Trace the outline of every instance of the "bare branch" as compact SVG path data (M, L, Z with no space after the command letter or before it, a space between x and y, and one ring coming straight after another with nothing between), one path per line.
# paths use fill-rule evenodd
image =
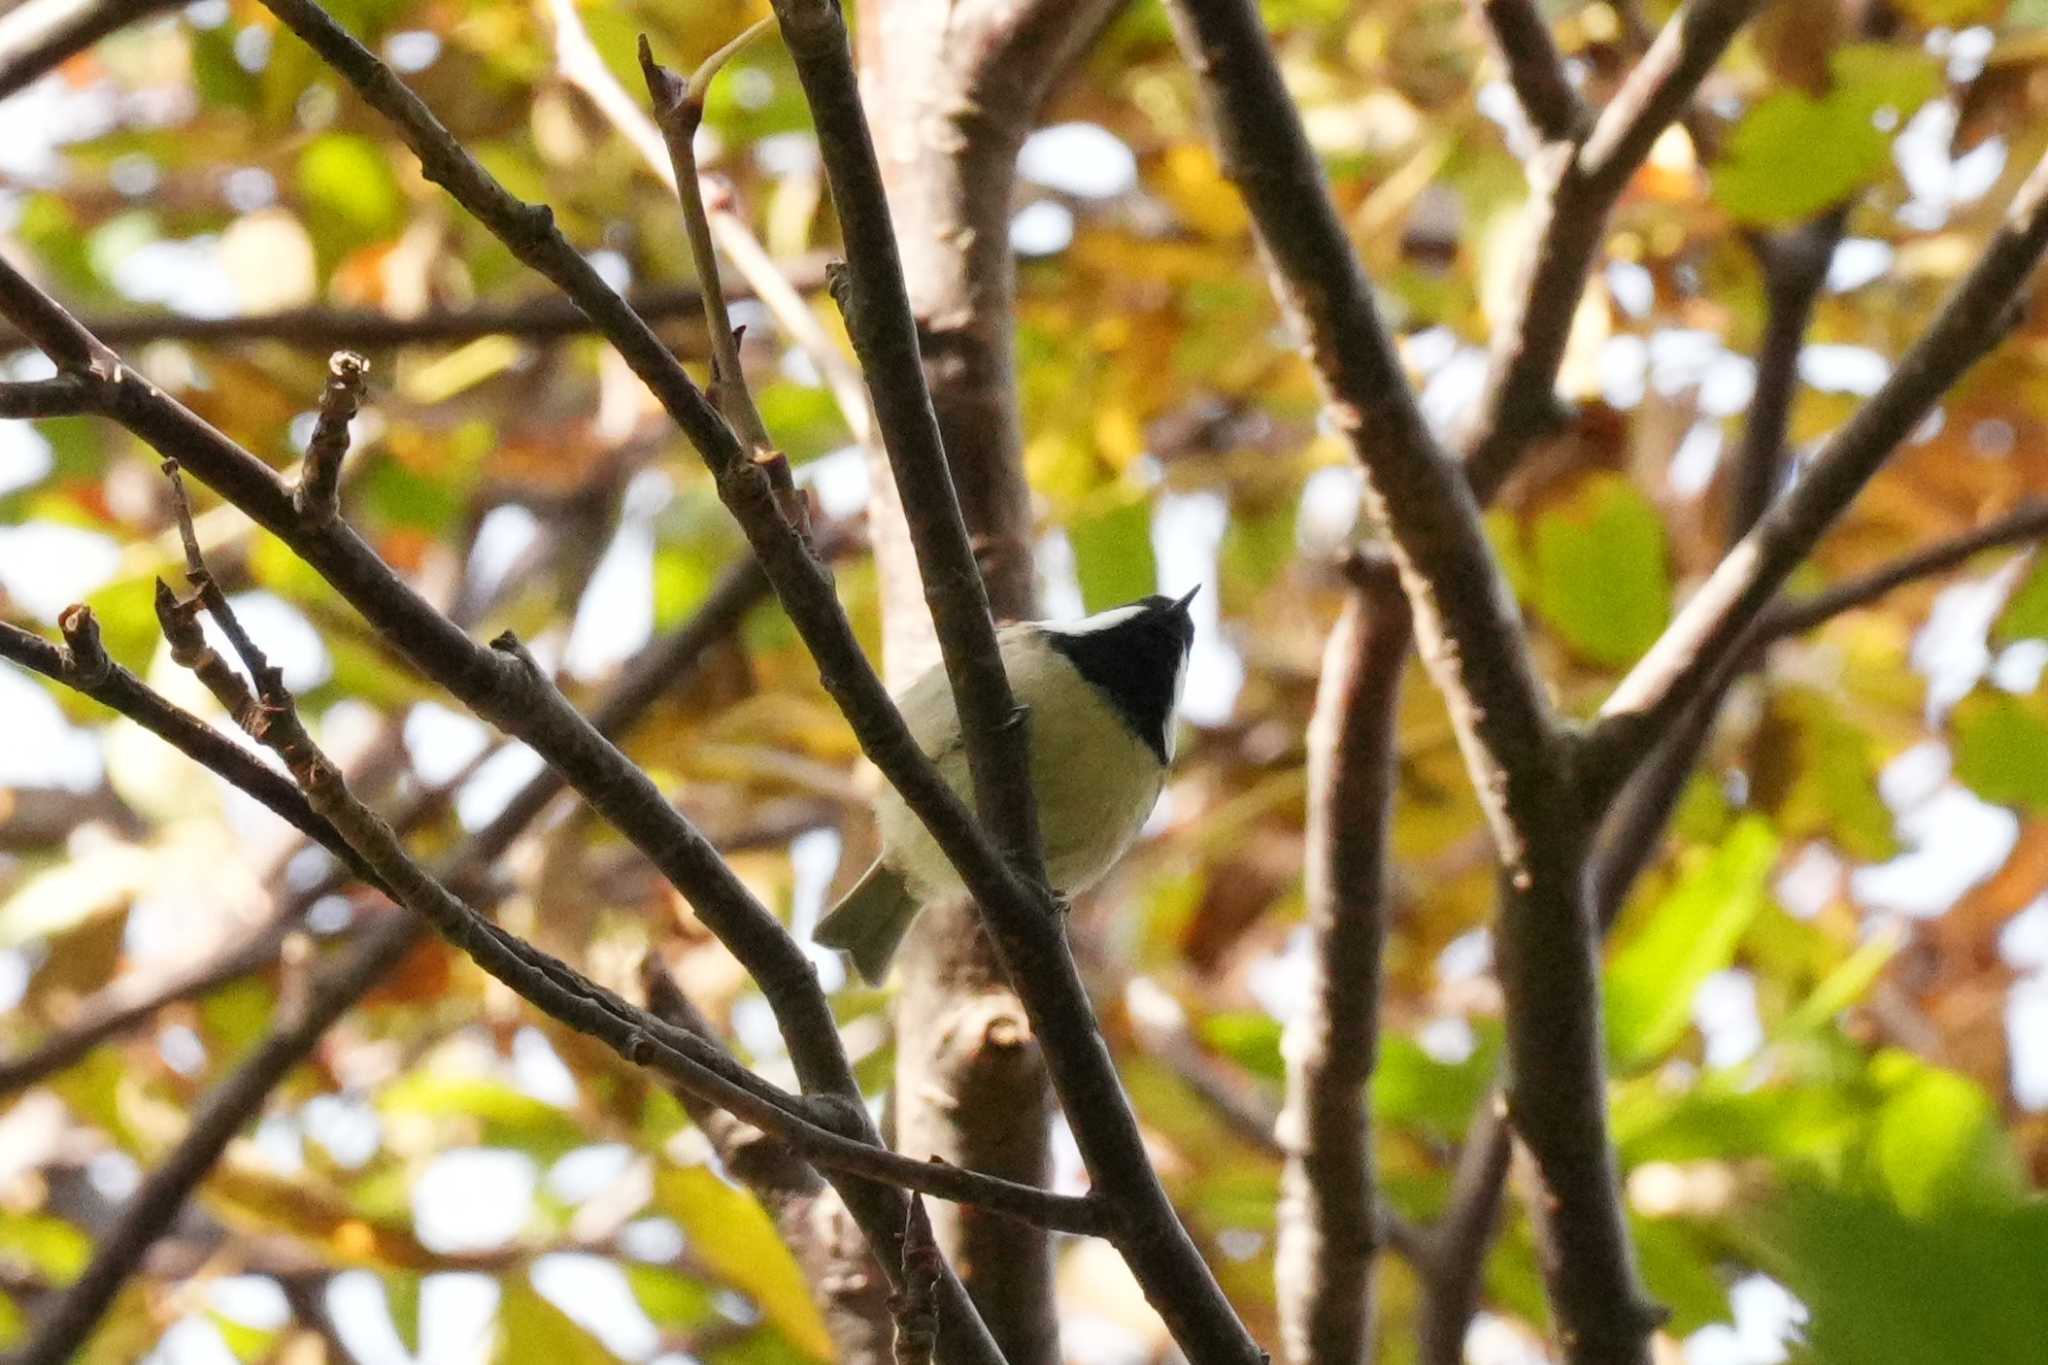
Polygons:
M1581 135L1589 114L1572 86L1547 21L1534 0L1474 0L1490 32L1526 118L1543 141L1568 141Z
M1026 479L1015 361L1016 261L1010 242L1019 152L1059 75L1072 66L1117 0L880 0L862 8L858 35L861 90L880 160L928 387L976 561L995 615L1010 620L1039 618L1033 501ZM1053 1094L1038 1038L976 906L956 901L926 907L900 950L892 1117L900 1149L1036 1183L1051 1172ZM938 1245L956 1266L1012 1365L1057 1365L1063 1354L1051 1240L939 1204L929 1209ZM915 548L885 450L869 445L870 522L880 591L884 676L901 686L939 659Z
M314 811L289 780L215 728L172 703L106 655L91 609L77 604L67 609L60 620L68 643L62 648L14 625L0 622L0 656L90 697L131 720L243 790L288 823L374 880L371 870L359 861L334 829Z
M271 1093L310 1052L322 1033L403 958L419 937L416 923L405 916L386 919L335 968L320 975L296 1017L281 1019L257 1049L202 1101L184 1137L130 1198L114 1228L100 1238L88 1268L52 1302L18 1359L20 1365L64 1365L76 1355L148 1249L172 1223L194 1189L216 1165L230 1141L247 1125Z
M1382 561L1351 588L1326 648L1308 746L1307 917L1312 942L1305 1003L1287 1025L1287 1096L1277 1131L1285 1154L1274 1265L1284 1349L1293 1365L1348 1365L1368 1359L1372 1318L1371 1265L1378 1242L1366 1087L1377 1059L1381 964L1387 914L1389 833L1396 776L1396 719L1400 680L1410 641L1409 614L1392 565Z
M712 374L709 392L717 405L756 459L766 458L774 448L744 377L738 346L719 279L719 269L695 158L693 140L703 118L705 93L711 79L730 56L762 30L769 21L763 19L712 56L686 83L657 63L645 34L640 37L639 58L656 119L670 156L677 196L683 213L688 243L702 289L712 354Z
M321 398L316 423L308 445L294 498L299 513L316 524L333 520L339 514L338 495L342 465L349 450L349 427L360 405L369 367L367 359L353 352L337 351L330 357L329 380Z
M594 332L598 326L569 299L550 294L516 301L438 308L403 316L371 310L315 306L214 318L132 313L81 316L82 325L110 346L132 346L165 339L215 344L271 341L325 352L337 346L363 351L417 344L457 343L491 335L505 335L540 341ZM636 313L649 323L702 316L702 293L693 285L658 285L635 289L625 296ZM816 290L824 285L825 259L808 257L776 267L797 290ZM0 345L19 345L25 338L11 329L0 329ZM744 297L751 281L727 292L732 297Z
M1755 626L1754 640L1760 644L1807 631L1833 617L1869 604L1902 585L1954 569L1985 550L2031 544L2048 537L2048 501L2037 498L1978 528L1958 534L1804 598L1780 599L1764 612Z
M1226 169L1242 190L1273 268L1276 292L1305 335L1308 354L1329 397L1329 412L1365 468L1369 510L1387 530L1414 617L1424 663L1445 698L1503 866L1499 947L1507 1008L1511 1119L1534 1155L1541 1186L1535 1206L1551 1296L1571 1361L1647 1361L1647 1334L1657 1319L1636 1276L1615 1161L1606 1137L1605 1069L1598 966L1582 880L1585 836L1562 738L1524 648L1514 607L1480 527L1475 489L1432 439L1405 380L1252 5L1243 0L1174 0L1171 9L1183 51L1205 86Z
M2016 300L2048 244L2048 159L2044 159L2022 187L2005 221L1981 257L1886 382L1831 439L1745 538L1734 548L1609 698L1588 741L1590 795L1596 802L1610 795L1671 720L1707 690L1714 676L1741 650L1766 603L1927 412L2011 327Z
M1846 204L1782 236L1757 238L1754 243L1763 274L1767 306L1765 330L1756 360L1756 383L1740 449L1734 455L1726 541L1731 545L1748 532L1776 494L1783 472L1785 438L1799 381L1798 363L1810 318L1847 220Z
M863 369L908 524L965 740L976 808L1005 856L1029 884L1043 884L1044 869L1028 763L1028 720L1013 695L1001 658L984 585L973 554L928 389L877 155L868 131L842 13L828 0L776 0L775 9L810 106L844 240L848 264L833 274L832 287Z
M10 96L120 28L178 7L177 0L26 0L0 18L0 99Z
M711 1143L725 1169L759 1198L802 1268L822 1309L841 1360L853 1365L884 1360L890 1352L894 1329L886 1283L874 1269L866 1245L839 1199L794 1145L703 1101L689 1091L672 1087L674 1094ZM669 1023L714 1040L714 1030L683 994L654 953L642 959L640 975L650 1012Z
M127 1206L87 1272L70 1289L37 1336L53 1362L69 1358L68 1343L83 1340L152 1242L167 1228L185 1199L216 1162L227 1141L258 1111L267 1095L314 1046L324 1029L358 1000L424 936L424 923L402 912L383 921L343 962L317 979L298 1018L281 1020L271 1035L207 1101L191 1130ZM593 715L593 724L606 735L615 735L692 672L711 644L729 635L745 611L767 594L766 584L751 561L727 572L689 622L643 650ZM446 876L456 883L468 881L498 858L564 787L563 778L551 767L532 777L495 818L450 855ZM71 653L86 681L106 666L83 607L66 614L73 641ZM246 791L247 769L212 749L191 755ZM278 779L276 773L231 744L227 748L265 778ZM408 812L401 825L438 803L429 797ZM58 652L31 636L26 638L52 655ZM330 885L308 892L306 903ZM35 1060L53 1060L39 1048Z
M1513 1146L1513 1131L1507 1121L1503 1096L1497 1091L1484 1097L1471 1122L1452 1180L1445 1215L1429 1233L1422 1300L1417 1313L1417 1358L1420 1365L1464 1365L1467 1332L1480 1303L1485 1258L1498 1222Z
M1602 243L1610 210L1661 134L1679 114L1760 0L1691 0L1669 22L1580 143L1548 147L1532 160L1531 229L1539 234L1511 312L1496 322L1487 390L1458 440L1472 485L1482 502L1492 497L1533 441L1556 429L1564 415L1553 388L1588 275Z
M714 203L706 203L712 239L740 278L736 285L721 286L729 299L749 291L772 315L779 329L816 365L857 442L867 448L875 439L873 416L863 380L837 341L827 334L802 294L824 286L824 262L804 261L795 271L774 261L741 216ZM675 166L662 131L613 75L589 37L578 10L570 0L548 0L557 67L562 79L582 92L629 143L651 171L674 192L679 192ZM634 307L646 319L656 316L635 296Z
M810 1092L840 1097L870 1143L875 1140L830 1010L804 952L658 788L512 649L484 649L422 599L341 522L309 527L275 472L125 367L49 297L0 260L0 310L94 392L95 411L105 413L204 480L303 556L392 643L482 716L529 743L687 895L698 914L747 967L777 1015L799 1077ZM714 452L717 478L791 613L814 642L829 677L848 679L870 723L863 734L885 771L923 773L922 805L940 811L948 851L974 860L1019 898L1026 894L909 738L838 606L827 571L784 522L773 488L667 350L545 220L493 182L382 64L305 0L278 0L278 6L425 151L422 162L519 253L547 272L587 309L701 449ZM841 1189L886 1267L893 1269L904 1203L895 1188L857 1180ZM997 1356L955 1279L943 1291L953 1358L990 1364Z
M814 116L850 263L835 281L835 291L866 373L965 735L976 801L1003 850L1000 879L978 880L903 780L872 754L946 849L984 915L1003 965L1025 1005L1094 1187L1115 1204L1122 1227L1118 1243L1135 1277L1187 1355L1206 1361L1259 1362L1263 1356L1186 1232L1161 1185L1064 939L1061 917L1046 894L1030 784L1025 719L1011 694L928 393L875 149L869 138L843 20L837 6L817 0L776 0L776 10Z
M64 376L44 380L9 382L0 382L0 418L33 419L72 415L86 411L86 395L79 385Z
M897 1365L932 1365L938 1326L935 1292L942 1260L929 1216L921 1199L914 1196L910 1199L904 1241L905 1284L889 1302L895 1321L894 1359Z

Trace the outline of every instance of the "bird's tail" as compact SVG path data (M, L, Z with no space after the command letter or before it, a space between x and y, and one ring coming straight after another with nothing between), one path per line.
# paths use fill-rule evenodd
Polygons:
M921 907L901 874L878 861L831 911L820 920L814 935L816 942L849 953L862 978L871 985L879 985L886 976L891 959Z

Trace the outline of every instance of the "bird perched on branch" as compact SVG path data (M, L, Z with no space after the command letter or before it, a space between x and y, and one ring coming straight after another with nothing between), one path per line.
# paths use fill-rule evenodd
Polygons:
M1071 623L1029 622L1003 628L997 638L1013 691L1029 715L1030 768L1050 884L1062 896L1079 893L1099 880L1131 844L1158 799L1173 752L1173 724L1193 635L1189 593L1177 600L1155 595ZM909 927L924 906L960 894L961 880L940 848L893 789L885 789L876 806L883 853L816 929L817 942L847 952L868 982L878 984ZM897 699L912 736L955 792L971 797L971 782L961 728L947 675L937 665L915 680Z

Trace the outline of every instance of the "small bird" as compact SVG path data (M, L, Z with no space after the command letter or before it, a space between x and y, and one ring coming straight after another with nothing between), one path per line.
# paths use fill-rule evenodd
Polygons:
M1100 879L1132 843L1160 795L1173 752L1173 724L1193 635L1189 593L1177 600L1155 595L1071 623L1025 622L1002 628L997 639L1013 691L1029 715L1030 765L1049 882L1062 895L1078 894ZM864 980L878 985L911 923L925 905L960 894L961 880L939 847L894 790L886 787L876 803L882 855L816 929L817 942L849 953ZM911 734L955 792L971 799L971 781L960 724L946 673L935 665L897 698Z

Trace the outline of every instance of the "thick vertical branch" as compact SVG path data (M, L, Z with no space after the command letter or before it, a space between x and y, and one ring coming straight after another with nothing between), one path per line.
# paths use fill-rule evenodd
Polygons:
M1052 81L1113 7L1112 1L978 0L966 4L891 0L864 9L860 38L862 90L875 136L927 380L963 515L993 611L1002 619L1036 617L1031 496L1025 482L1014 366L1014 256L1008 241L1016 157ZM1049 1172L1051 1097L1036 1037L973 906L965 901L927 908L902 949L896 1028L895 1138L901 1149L1037 1183ZM1012 1365L1039 1365L1060 1358L1050 1245L1044 1237L937 1204L930 1211L939 1245L957 1266ZM882 590L885 674L900 686L934 661L935 644L896 483L872 450L871 526Z
M1616 1164L1606 1136L1604 1047L1597 951L1583 878L1587 837L1566 745L1532 670L1512 603L1481 530L1474 490L1432 437L1416 406L1253 7L1247 0L1173 0L1171 10L1182 47L1206 91L1226 169L1243 193L1273 268L1274 288L1302 332L1337 429L1349 439L1366 475L1368 506L1391 540L1428 672L1444 694L1502 863L1503 900L1498 935L1507 1017L1510 1121L1536 1160L1538 1226L1550 1296L1571 1361L1645 1362L1655 1314L1636 1277ZM1642 97L1642 109L1659 110L1663 98L1653 90Z
M1308 744L1307 915L1312 947L1306 1001L1287 1027L1287 1092L1277 1131L1284 1153L1275 1272L1285 1355L1291 1365L1356 1365L1370 1358L1372 1322L1371 1265L1376 1246L1370 1128L1365 1092L1377 1055L1377 1019L1388 884L1387 842L1396 777L1395 724L1400 678L1410 642L1410 617L1390 564L1360 566L1326 650Z

